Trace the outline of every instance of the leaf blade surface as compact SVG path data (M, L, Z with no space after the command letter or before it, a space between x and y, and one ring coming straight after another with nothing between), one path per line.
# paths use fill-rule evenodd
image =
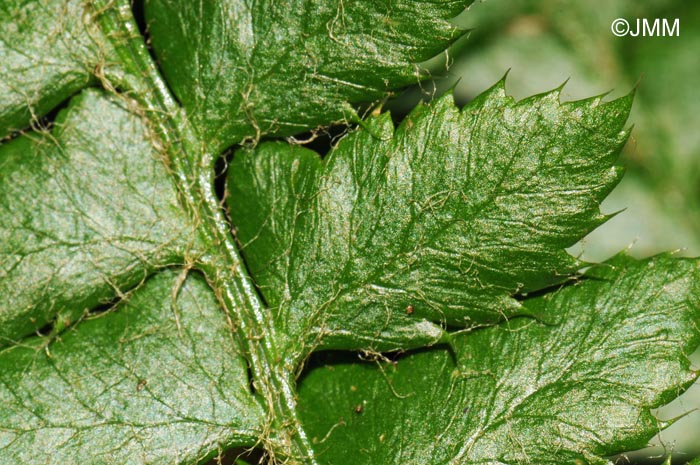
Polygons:
M127 464L150 463L156 464L195 463L213 455L220 448L255 444L260 433L261 408L249 390L245 364L212 291L200 276L192 274L181 284L176 273L166 270L152 278L131 294L129 300L104 314L82 322L64 333L50 345L50 356L40 347L47 342L39 337L0 352L0 397L3 407L0 411L0 463L53 464L81 463L102 464L122 463ZM173 293L178 291L177 306L173 302Z
M559 104L557 91L516 102L505 95L503 81L459 111L448 96L414 110L396 130L386 114L366 122L367 128L344 137L322 162L316 154L303 148L271 143L235 154L229 178L229 204L252 276L276 314L281 333L307 337L308 342L330 348L386 350L427 345L445 337L440 325L471 326L494 323L505 317L530 312L512 296L560 283L583 265L564 251L605 220L598 205L620 178L621 171L614 163L628 133L622 129L631 103L631 95L606 104L599 99Z
M609 463L604 457L645 446L662 425L649 411L673 399L697 378L686 359L700 341L697 323L700 318L697 278L700 271L697 260L681 260L663 256L639 262L620 255L591 273L585 281L527 301L524 305L543 306L559 316L556 324L546 325L524 317L462 335L455 343L455 356L446 350L432 349L403 357L395 364L332 363L311 371L300 386L300 407L307 430L317 438L319 458L325 463L436 464Z
M0 70L0 139L15 131L24 129L31 122L44 115L73 94L93 83L100 68L113 60L113 52L108 43L100 38L99 30L95 27L82 2L75 0L33 0L29 1L10 0L0 3L0 62L4 63Z
M441 52L463 33L448 21L472 3L466 0L381 2L269 1L249 3L232 0L199 3L177 0L148 0L145 10L154 50L167 80L205 140L220 150L247 138L258 138L262 135L290 135L334 121L354 118L354 112L349 104L380 99L390 90L417 82L424 75L417 64Z
M88 90L71 100L69 107L59 116L51 133L34 132L23 135L0 146L0 256L0 346L6 345L38 330L60 313L63 320L74 321L86 311L107 302L136 285L159 267L180 263L196 240L190 222L178 204L175 188L158 154L153 148L140 117L131 113L118 99L108 98L94 90Z

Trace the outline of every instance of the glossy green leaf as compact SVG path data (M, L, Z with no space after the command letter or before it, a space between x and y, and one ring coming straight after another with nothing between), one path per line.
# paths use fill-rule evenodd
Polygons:
M551 463L600 460L600 455L639 445L658 426L647 410L673 397L694 379L684 355L697 343L697 265L664 257L640 266L619 258L575 285L582 264L563 251L606 219L597 206L621 176L615 159L628 134L623 128L632 96L607 103L598 98L561 105L557 91L518 102L506 97L501 83L460 111L447 97L417 109L396 129L386 113L359 122L356 103L379 101L394 89L426 78L421 64L463 34L452 20L470 0L361 2L114 0L9 0L0 5L0 343L0 464L200 464L231 447L261 447L271 463ZM311 371L298 395L295 376L315 349L340 348L375 350L421 347L449 342L405 357L395 366L340 365ZM260 139L292 135L340 120L356 121L364 129L351 130L323 160L314 152L278 141L254 146ZM240 141L254 142L235 154L228 183L230 221L239 232L236 243L214 186L216 157ZM558 293L548 286L568 284Z
M253 445L260 433L261 409L249 391L245 360L237 353L230 327L211 290L200 276L192 273L180 287L178 273L166 271L153 278L131 294L129 300L106 313L91 316L50 344L50 353L40 348L47 342L45 338L34 338L0 353L0 464L52 465L83 464L157 464L196 463L224 448L236 445ZM176 291L178 296L176 306L172 298Z
M633 138L621 155L626 168L625 177L602 208L606 211L624 211L603 227L591 234L577 252L592 260L603 259L632 244L631 253L640 258L666 250L677 250L684 256L700 256L700 130L700 116L696 75L700 76L700 61L697 57L700 44L700 3L681 0L642 1L616 0L592 3L569 0L492 0L474 5L466 17L465 26L475 28L462 52L450 53L455 59L446 88L455 85L455 100L471 98L503 73L503 68L512 68L507 87L514 95L525 96L570 79L562 94L568 99L608 90L617 93L636 86L635 103L629 120L634 122ZM683 464L687 458L700 455L700 409L700 389L695 387L659 414L667 418L694 410L652 442L658 448L633 455L630 460L657 455L672 447L676 464ZM635 29L637 19L646 18L652 26L655 20L681 23L678 37L615 37L609 29L615 18L626 18Z
M101 69L114 53L106 42L100 38L99 30L95 27L81 0L5 0L0 3L0 93L0 138L16 130L24 129L32 119L42 116L71 95L95 81L94 76L101 74Z
M613 164L628 135L623 129L632 96L604 104L599 98L560 105L557 91L516 102L505 95L503 81L462 109L456 109L449 95L413 111L395 131L388 113L367 122L368 130L355 131L341 140L325 159L304 148L275 143L236 153L231 169L229 203L250 270L268 303L274 308L280 332L331 348L364 348L381 349L424 345L441 337L440 324L463 326L491 324L514 314L532 313L511 296L559 283L582 264L563 251L605 220L597 205L619 180L620 170Z
M526 300L524 305L557 317L556 323L548 325L526 318L517 318L491 328L479 329L454 339L454 352L436 348L401 357L396 364L334 363L312 370L303 380L300 389L302 418L309 433L314 437L320 462L331 464L515 464L610 463L603 457L642 446L663 426L649 411L677 396L695 380L698 374L690 370L687 356L700 341L697 323L700 319L700 265L697 260L674 259L664 255L641 263L620 255L605 265L595 268L584 280L552 293Z
M467 101L500 76L505 68L513 68L507 87L515 96L526 96L571 78L564 91L564 97L570 98L608 90L618 93L632 86L636 87L635 104L630 119L635 122L634 143L628 144L623 154L627 171L625 179L608 207L612 211L625 208L626 212L589 240L584 249L585 256L598 259L610 256L634 241L634 253L641 256L681 247L687 256L700 255L700 197L698 178L700 174L700 115L694 76L700 75L700 61L696 57L700 42L700 3L677 0L650 1L612 0L594 5L573 0L494 0L475 5L466 17L466 26L478 26L470 37L470 46L455 54L455 63L451 70L451 78L442 83L445 88L454 87L456 101ZM678 37L617 37L610 32L611 21L624 17L636 29L636 18L647 18L652 26L655 19L667 20L670 27L678 18L681 31Z
M85 312L112 299L137 284L158 267L181 262L193 239L192 229L176 198L175 188L148 137L140 117L131 113L119 100L105 97L100 91L88 90L72 100L68 108L59 115L52 131L27 133L0 146L0 305L0 348L36 331L60 313L60 324L73 321Z
M448 21L466 8L471 0L452 0L437 2L422 0L405 0L388 2L334 1L274 1L244 2L233 0L194 2L187 0L146 0L145 9L152 45L166 79L207 143L216 148L226 147L247 137L254 138L264 135L289 135L337 120L351 118L354 113L349 103L370 101L380 98L389 90L415 83L425 74L417 64L441 52L463 33Z

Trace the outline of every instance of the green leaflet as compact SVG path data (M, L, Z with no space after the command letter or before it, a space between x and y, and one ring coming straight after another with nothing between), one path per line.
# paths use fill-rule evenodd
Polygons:
M186 215L180 209L173 184L145 132L141 118L131 113L115 99L105 97L97 90L88 90L71 100L69 107L60 114L52 131L27 133L0 146L0 305L0 347L33 333L59 314L60 324L73 321L85 312L135 286L157 267L181 262L194 237Z
M515 293L532 291L560 282L582 265L564 251L606 219L597 206L620 178L621 170L613 165L628 133L623 128L633 96L606 103L599 98L562 104L557 91L516 102L505 95L503 81L462 109L457 109L448 95L413 111L395 131L388 114L366 121L367 130L358 130L343 138L323 161L310 150L273 142L236 153L231 167L229 204L250 270L265 299L274 309L280 334L328 348L390 349L423 346L444 337L439 325L472 326L495 323L505 317L533 312L512 298Z
M42 116L71 95L95 80L93 76L101 73L100 67L111 61L113 52L107 43L99 38L99 31L92 23L92 19L84 10L84 2L77 0L3 0L0 4L0 91L0 139L14 131L25 128L32 119Z
M477 330L454 339L455 355L438 347L408 355L391 364L333 363L310 371L300 385L300 407L307 432L314 437L320 462L331 464L517 464L610 463L601 457L640 447L663 426L649 411L677 396L697 378L686 358L700 341L697 323L700 318L700 265L697 260L684 260L661 256L640 263L620 255L606 264L595 268L582 282L571 284L558 291L526 300L524 305L557 317L556 324L546 325L531 319L517 318L491 328Z
M682 246L688 255L700 254L700 199L698 180L700 176L700 113L697 109L696 76L700 75L700 61L696 57L700 42L700 7L700 3L671 0L659 2L642 2L631 0L613 0L592 5L585 2L550 0L493 0L475 6L467 16L469 25L478 25L468 40L472 45L462 51L451 69L452 78L443 83L444 88L454 86L457 101L470 99L493 81L508 66L514 70L508 82L509 91L515 95L524 96L572 77L564 92L569 95L586 95L604 89L624 89L635 86L635 103L631 118L635 126L634 143L628 145L623 155L627 170L624 180L609 205L610 209L627 208L626 212L596 237L608 239L601 242L592 237L585 249L589 257L608 256L627 246L632 238L640 238L635 243L636 254L642 255ZM634 24L634 18L667 18L670 26L678 17L682 31L678 37L621 38L607 33L614 18L626 18ZM528 32L527 24L535 26L536 32ZM456 84L458 76L470 76ZM596 241L607 245L595 248Z
M502 82L460 111L447 97L417 109L396 129L387 114L371 118L342 140L326 159L298 146L272 142L237 152L229 173L229 205L248 263L242 263L212 184L215 158L235 142L295 134L335 120L359 120L351 104L376 100L425 76L418 63L438 53L463 33L450 22L470 1L274 2L145 0L146 27L157 61L153 61L126 0L8 0L0 8L0 138L0 184L0 464L201 463L227 447L258 445L280 461L314 463L301 457L313 448L323 463L520 463L560 463L638 446L658 426L647 410L675 396L694 379L683 357L698 341L697 265L662 257L640 266L622 258L589 272L589 279L548 294L546 287L565 283L583 264L563 252L605 219L597 205L621 177L614 160L627 135L623 128L633 96L606 103L599 98L560 105L557 91L516 103L505 95ZM313 350L335 348L378 350L420 347L448 341L452 344L408 355L393 366L340 365L311 371L298 394L294 375ZM16 133L86 86L100 86L71 99L50 130ZM53 333L40 339L30 334L54 320ZM312 447L298 418L300 397L304 421L316 443ZM89 312L117 297L121 300L104 313ZM262 305L253 285L257 284L270 309ZM169 270L185 264L190 274Z
M220 150L245 138L266 135L289 135L337 120L356 118L349 103L364 102L382 98L389 90L415 83L426 76L417 64L441 52L463 33L448 21L467 7L471 0L426 1L406 0L388 2L330 1L273 1L244 2L235 0L209 2L192 2L188 0L145 0L145 11L154 50L166 78L196 127L210 146Z
M253 445L257 440L262 411L249 391L244 360L237 351L231 331L210 289L200 276L192 273L178 291L177 306L173 306L173 295L179 284L176 272L163 271L131 294L129 300L104 314L92 316L51 344L50 356L39 347L45 340L36 338L0 352L0 463L9 465L124 464L156 464L197 463L221 448L237 445Z

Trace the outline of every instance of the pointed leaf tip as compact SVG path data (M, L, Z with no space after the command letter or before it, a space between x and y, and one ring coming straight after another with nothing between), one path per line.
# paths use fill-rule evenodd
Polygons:
M436 324L458 326L490 325L525 311L512 296L565 282L582 265L564 251L602 221L598 204L619 180L615 164L620 128L610 124L598 107L579 112L550 98L543 105L541 98L517 103L506 96L502 80L461 110L457 110L450 93L412 111L390 138L371 137L362 129L347 135L302 182L286 179L293 156L283 145L273 146L280 152L272 156L251 152L234 157L229 200L250 269L276 311L281 333L300 328L309 332L291 335L290 342L311 338L316 341L320 330L327 348L386 350L417 347L433 338L402 316L408 306L422 309L420 314ZM391 124L387 114L366 123L375 132L377 120ZM421 337L408 338L412 331Z

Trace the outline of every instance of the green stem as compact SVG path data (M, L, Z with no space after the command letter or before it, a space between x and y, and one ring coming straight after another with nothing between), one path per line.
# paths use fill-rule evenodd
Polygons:
M294 372L296 367L294 361L282 360L277 347L277 339L271 313L262 303L246 270L213 188L215 154L211 154L192 127L185 113L173 97L150 56L128 5L116 5L110 0L95 0L95 14L105 35L114 47L120 59L120 66L115 69L105 69L105 74L128 92L141 106L156 138L155 145L167 154L167 161L177 186L181 202L197 226L199 237L205 245L205 250L198 261L198 266L207 278L236 330L252 371L256 391L262 398L268 413L261 440L273 459L287 463L316 464L310 442L297 416Z

